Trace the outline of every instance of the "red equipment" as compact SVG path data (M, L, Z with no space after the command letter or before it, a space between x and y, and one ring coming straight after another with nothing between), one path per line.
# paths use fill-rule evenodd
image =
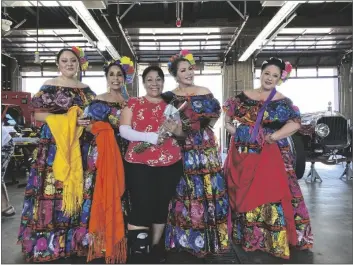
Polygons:
M24 118L24 123L26 127L30 127L35 124L34 123L34 111L32 107L31 106L31 93L27 92L2 91L1 94L1 102L4 107L5 107L6 111L2 110L2 116L6 114L8 108L12 106L18 106L21 110L22 114ZM1 117L3 121L3 119L5 117Z

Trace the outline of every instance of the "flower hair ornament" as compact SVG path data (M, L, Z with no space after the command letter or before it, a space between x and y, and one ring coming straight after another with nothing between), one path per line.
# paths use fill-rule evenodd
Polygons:
M184 58L185 59L189 62L191 66L195 67L196 64L193 55L187 50L181 50L179 54L173 55L169 60L168 64L168 68L169 72L170 72L172 65L173 62L180 58Z
M82 71L86 71L88 68L89 63L87 57L84 52L83 49L77 46L73 46L75 47L72 47L72 51L79 57L80 61L81 71L78 73L80 82L82 79Z
M125 56L124 56L117 60L115 60L109 61L104 64L103 69L105 72L110 66L115 65L117 65L121 67L125 73L126 74L126 78L125 83L130 84L133 82L135 71L134 64L132 60L129 57Z
M285 68L282 72L282 74L279 82L278 85L280 85L288 80L292 71L293 68L290 62L288 61L286 61L285 64Z
M125 80L125 84L122 88L121 92L124 99L128 101L129 95L127 91L126 84L132 84L134 79L135 71L134 64L132 60L128 57L124 56L117 60L112 60L105 63L103 67L104 72L106 72L109 68L110 67L114 65L120 66L123 70L125 74L126 78Z

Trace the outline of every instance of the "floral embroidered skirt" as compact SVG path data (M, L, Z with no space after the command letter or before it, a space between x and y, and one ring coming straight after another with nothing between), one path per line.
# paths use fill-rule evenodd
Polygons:
M235 213L235 219L233 219L233 241L237 244L241 244L244 250L249 251L262 250L280 258L289 259L290 252L282 204L279 202L261 205L251 211L244 213ZM290 190L293 196L292 202L297 235L298 238L296 247L300 249L307 249L313 247L313 236L310 223L309 215L297 178L293 169L293 155L285 148L280 148L288 176Z
M84 199L81 211L75 215L70 217L64 216L61 210L62 204L62 195L63 187L62 182L55 180L52 169L56 151L56 147L54 139L47 125L43 125L41 129L40 140L39 144L34 154L34 162L31 169L27 185L25 189L25 195L18 238L19 242L22 246L22 250L26 257L26 261L39 262L46 262L73 255L86 255L88 244L87 228L89 217L94 180L94 174L87 172L84 175ZM81 154L84 159L87 155L89 141L83 139L87 137L85 133L81 138Z
M222 163L216 145L208 146L202 146L184 151L183 155L184 165L184 176L177 186L176 196L172 200L169 207L169 213L166 228L165 244L167 250L175 249L180 250L185 250L195 255L200 256L210 253L218 253L223 252L229 249L229 245L227 227L227 217L229 204L225 180L221 169Z

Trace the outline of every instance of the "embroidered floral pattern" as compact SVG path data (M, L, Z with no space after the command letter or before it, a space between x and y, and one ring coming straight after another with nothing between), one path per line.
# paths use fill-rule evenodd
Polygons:
M56 149L55 141L48 126L44 124L41 129L40 134L40 140L37 148L33 155L34 159L25 191L25 195L18 238L27 261L38 262L46 262L74 254L85 255L86 251L82 243L82 239L76 236L77 232L86 229L90 210L91 198L93 186L85 186L83 207L80 213L70 217L64 216L61 210L62 202L62 191L63 187L62 182L55 180L52 169L53 162L55 157ZM64 87L50 86L43 86L40 90L34 97L32 103L35 108L50 112L59 113L65 113L72 105L77 105L83 108L96 96L88 87L80 89ZM80 139L82 149L81 150L83 161L86 161L87 151L84 147L90 136L88 133L83 133ZM86 184L88 175L84 175L84 180Z
M262 205L251 211L246 213L235 213L236 217L233 224L233 239L235 243L242 245L244 249L249 251L262 250L270 253L275 256L283 258L289 258L289 247L283 211L282 204L278 202ZM253 100L249 98L243 93L226 101L223 107L226 114L240 124L237 128L236 133L233 137L230 144L234 144L240 152L257 153L261 152L261 145L257 143L253 144L249 144L251 127L255 124L257 113L263 103L262 101ZM292 202L295 218L298 240L297 247L301 249L311 248L313 243L313 237L308 212L293 167L293 162L294 158L290 150L289 144L287 139L283 139L278 142L288 176L289 184L293 197ZM266 109L262 123L262 127L265 133L272 133L282 127L289 119L300 123L300 113L298 108L294 106L290 99L285 98L270 102Z
M218 101L214 98L212 94L198 96L184 97L174 95L173 103L177 107L185 101L189 103L183 114L183 119L187 119L190 126L186 128L188 135L185 141L181 142L185 174L177 186L176 195L171 202L169 208L168 222L166 226L166 234L165 243L167 249L181 249L186 250L198 256L202 256L208 253L218 253L228 249L227 218L229 204L225 181L221 168L222 164L215 137L213 132L209 124L210 118L218 119L220 114L220 106Z
M141 142L130 142L129 145L128 150L125 156L126 161L133 163L140 163L144 164L146 163L150 166L166 166L174 164L181 159L180 148L177 141L171 137L164 140L162 144L149 146L142 152L136 152L135 149ZM137 98L130 98L128 105L132 112L132 129L142 132L157 132L164 121L165 117L163 113L167 105L164 101L155 104L150 102L144 97Z

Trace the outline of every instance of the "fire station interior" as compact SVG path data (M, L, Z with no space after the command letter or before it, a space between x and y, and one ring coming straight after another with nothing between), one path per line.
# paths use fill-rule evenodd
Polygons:
M169 58L181 49L188 49L194 56L196 63L195 82L208 87L220 103L244 90L260 86L261 62L271 57L278 57L291 62L294 67L289 80L277 89L290 98L301 109L302 127L293 138L297 157L295 165L297 175L310 215L314 237L314 249L303 251L292 250L291 259L285 260L273 257L260 251L246 252L239 246L232 244L230 252L219 255L197 258L185 252L167 254L167 263L270 263L274 264L293 263L299 264L322 263L340 264L353 263L352 247L352 160L353 84L352 1L233 1L211 0L105 0L101 1L1 1L2 30L1 39L1 84L2 124L13 128L12 136L15 144L15 150L4 176L10 200L16 211L15 215L1 218L1 263L25 263L20 246L16 244L26 183L38 137L39 126L34 119L31 98L45 81L60 74L54 60L59 49L80 46L88 57L89 67L83 74L83 81L99 94L107 91L106 81L102 67L105 61L126 56L132 58L136 66L136 74L133 84L128 86L130 96L144 96L141 74L149 64L158 64L166 75L165 90L173 90L176 85L174 78L168 74L167 65ZM225 132L222 115L214 128L223 158L227 155L229 135ZM79 259L72 258L58 262L67 263L85 263Z

